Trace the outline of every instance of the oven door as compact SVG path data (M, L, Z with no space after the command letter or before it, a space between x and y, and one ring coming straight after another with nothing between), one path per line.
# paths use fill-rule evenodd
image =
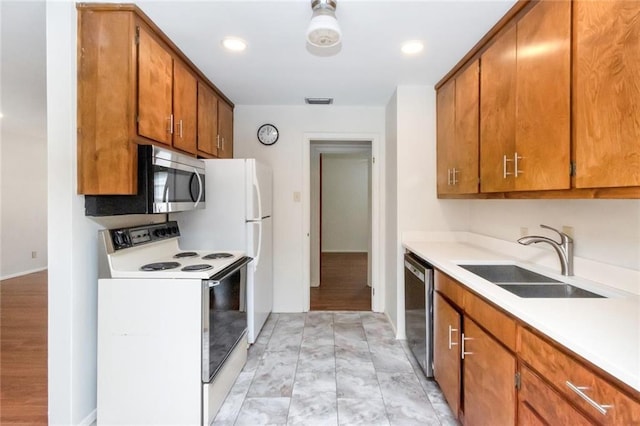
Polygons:
M205 384L211 382L229 355L247 331L246 292L246 265L253 260L247 256L239 260L208 280L202 280L202 380Z
M205 170L203 161L153 146L152 156L153 208L153 213L166 213L205 208Z

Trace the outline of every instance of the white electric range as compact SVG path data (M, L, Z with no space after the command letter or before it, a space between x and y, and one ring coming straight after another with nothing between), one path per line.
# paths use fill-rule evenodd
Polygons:
M179 245L180 232L176 221L141 226L100 231L98 306L98 389L97 424L210 424L244 364L247 357L246 266L252 259L237 251L224 252L183 250Z

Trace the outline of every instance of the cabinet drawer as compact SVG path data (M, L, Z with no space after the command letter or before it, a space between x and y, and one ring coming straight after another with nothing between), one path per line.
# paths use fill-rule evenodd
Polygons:
M463 308L463 294L467 292L459 283L445 274L435 269L434 279L435 283L435 289L448 298L458 307Z
M537 417L542 419L546 422L567 425L588 425L592 423L580 413L559 394L529 369L523 366L520 371L521 377L521 386L518 397L519 411L519 419L518 424L524 425L531 423L528 419ZM532 411L536 415L531 417L527 410Z
M544 377L563 395L575 405L591 416L599 423L610 425L623 425L640 424L640 400L628 396L612 384L586 367L583 363L567 354L523 327L519 327L519 354L521 359ZM580 396L578 392L582 392L584 396Z
M465 313L475 320L476 322L480 324L510 349L515 352L516 344L516 324L515 320L483 300L471 292L465 292L464 297L464 307Z

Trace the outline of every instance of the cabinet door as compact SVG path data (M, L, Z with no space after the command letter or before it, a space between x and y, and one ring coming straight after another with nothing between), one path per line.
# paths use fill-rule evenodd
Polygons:
M197 146L198 150L214 156L218 156L218 100L213 90L203 83L198 82L198 121L197 125L198 131Z
M220 138L220 148L218 151L218 158L233 158L233 110L231 106L220 100L218 103L218 122Z
M516 420L516 393L515 384L516 362L515 356L508 351L489 335L482 330L476 323L465 316L464 321L464 349L465 353L463 362L464 376L464 411L465 425L469 426L478 425L514 425Z
M188 70L184 64L180 61L174 59L173 68L173 103L174 125L173 146L178 149L194 154L196 153L197 84L197 80Z
M460 315L437 291L434 296L434 378L438 383L454 415L458 417L460 402L460 391L461 387L460 376L461 361L460 354L461 319Z
M515 151L516 81L516 26L514 25L497 37L493 44L481 55L480 134L480 184L481 192L494 192L511 191L514 187L512 155Z
M451 154L453 169L452 174L454 192L460 194L478 193L478 180L479 142L478 138L479 116L479 61L476 60L456 78L455 91L455 139Z
M513 160L516 190L537 190L568 189L570 185L570 69L571 1L540 1L517 24L516 145Z
M577 188L640 186L640 50L640 1L613 0L609 1L574 1L574 94L573 98L574 114L576 175L575 184Z
M455 140L455 90L456 80L452 79L438 89L437 96L437 190L438 194L448 194L452 193L451 176L451 159L450 152Z
M138 135L164 144L171 145L172 139L172 76L173 60L171 54L142 27L139 27L138 66Z

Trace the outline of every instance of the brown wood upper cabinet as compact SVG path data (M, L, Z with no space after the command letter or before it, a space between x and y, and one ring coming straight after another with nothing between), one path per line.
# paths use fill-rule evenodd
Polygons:
M215 87L136 5L78 3L78 193L96 195L124 195L137 193L137 144L159 144L194 155L209 157L218 155L204 138L199 142L200 125L210 116L215 124L215 138L218 133L218 103L229 109L223 119L233 122L233 105ZM198 91L211 93L216 107L211 108L211 102L198 96ZM227 151L232 152L232 123L230 133L225 140ZM210 111L197 111L199 106Z
M573 15L574 37L574 108L576 183L577 188L640 186L640 34L640 1L575 1Z
M232 158L233 154L233 110L232 106L217 97L215 93L205 85L198 85L198 140L197 144L199 153L219 158Z
M571 3L562 1L543 1L534 6L516 22L506 28L494 41L481 56L480 111L480 184L481 192L493 192L562 189L570 188L570 69Z
M220 137L220 147L218 151L218 158L232 158L233 154L233 110L231 106L224 102L218 102L218 125Z
M479 92L479 62L476 60L467 68L440 88L437 94L437 152L438 194L472 194L478 192L478 160Z
M192 154L196 154L196 131L197 81L195 77L181 61L173 56L168 49L149 31L138 25L138 135Z

